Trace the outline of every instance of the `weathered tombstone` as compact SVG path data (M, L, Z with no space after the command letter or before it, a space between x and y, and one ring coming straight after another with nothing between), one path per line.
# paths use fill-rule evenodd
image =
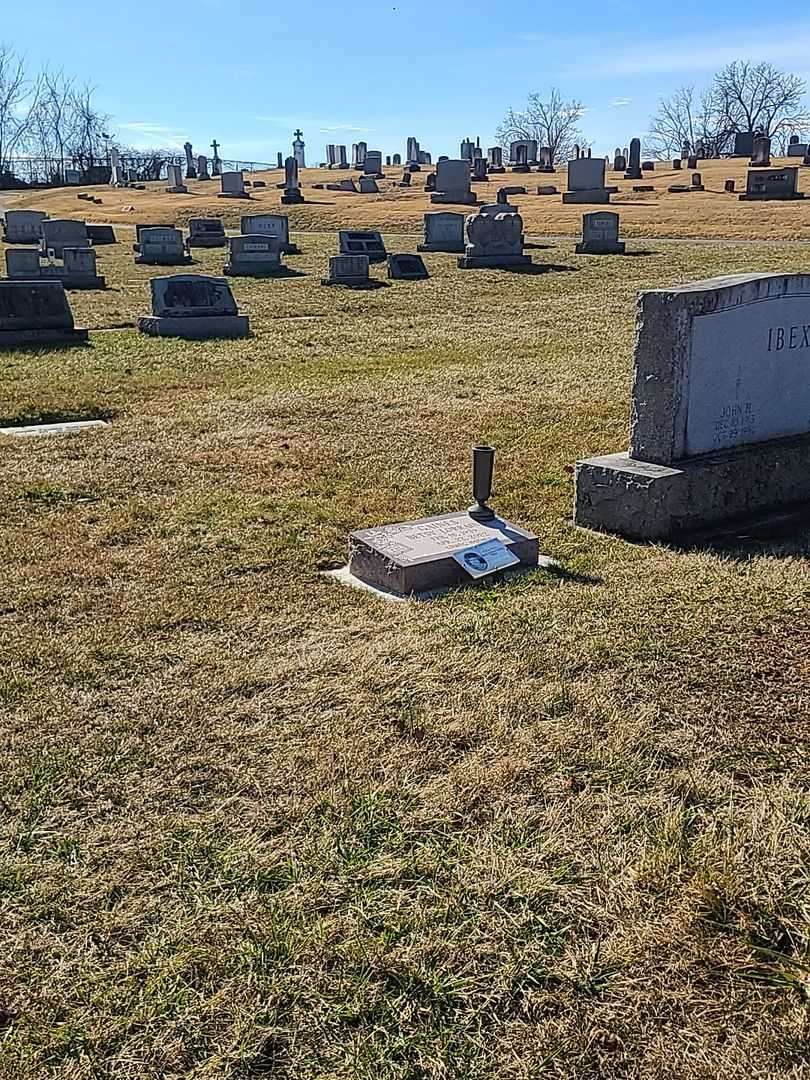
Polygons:
M217 196L221 198L237 198L246 199L250 197L245 190L243 173L240 171L230 171L221 173L221 190Z
M398 280L410 280L410 281L427 279L429 275L423 260L419 255L407 254L390 254L388 258L388 278Z
M78 186L81 182L81 173L78 169L66 168L64 172L64 181L67 186Z
M425 191L428 193L435 192L436 188L436 172L431 173L427 174L425 184Z
M335 167L337 161L336 148L335 144L326 144L326 164L327 168L331 169Z
M96 267L97 259L95 251L88 247L79 248L64 248L62 256L62 266L43 266L43 277L58 277L66 289L85 289L102 290L106 288L106 281L104 277L98 275Z
M754 141L755 135L753 131L741 132L735 133L734 142L733 157L745 157L750 158L754 151Z
M284 168L284 160L283 156L281 152L277 152L277 168L280 169Z
M724 188L725 192L730 193L734 193L736 186L734 178L730 178L725 180L724 184Z
M0 349L57 344L77 344L88 339L88 331L75 329L73 317L62 283L58 281L0 281Z
M224 269L224 273L229 276L267 277L284 275L290 272L281 259L281 244L279 238L265 234L232 236L228 241L229 260Z
M417 250L421 252L438 252L461 253L465 251L464 231L465 223L464 214L450 212L433 212L424 214L424 242L417 246Z
M127 182L125 179L123 166L119 151L113 147L110 151L110 186L115 187L125 187Z
M505 171L503 160L503 149L499 146L494 147L490 147L487 152L488 167L488 171L494 173L501 173Z
M583 215L583 224L582 241L576 245L576 254L611 255L625 255L625 243L619 240L619 214L608 211L598 211Z
M5 253L7 279L13 280L27 280L31 281L40 280L41 274L40 255L38 250L31 248L8 248Z
M339 285L351 287L366 287L370 284L369 271L369 259L367 255L339 255L330 257L328 277L322 279L322 285Z
M386 155L385 164L386 162L386 167L390 167L391 165L391 155Z
M339 250L341 255L365 255L372 262L384 262L388 256L380 232L375 230L339 230Z
M687 168L690 170L696 170L698 163L698 158L696 154L691 154L687 156Z
M510 143L510 155L511 171L516 172L530 172L532 163L536 163L537 153L537 144L536 140L517 140Z
M399 182L398 186L403 187L411 187L412 179L412 173L408 171L405 171L402 176L401 180Z
M382 169L382 153L378 150L367 150L365 156L362 167L363 172L363 176L378 179L385 178Z
M397 153L392 155L392 165L396 167L401 166L402 162L401 155ZM413 169L412 167L411 171L418 171L418 169Z
M609 203L611 191L605 185L605 161L600 158L580 158L568 161L568 191L564 192L562 198L563 203L587 203L604 204Z
M471 183L480 183L487 182L488 179L486 159L480 156L473 158L473 168L471 178Z
M251 235L260 234L275 237L279 240L281 252L288 255L295 255L300 254L300 248L290 241L289 220L285 214L272 214L249 215L241 218L240 231L242 235Z
M539 185L536 190L538 195L543 196L547 196L556 195L558 192L556 186L552 185Z
M672 166L673 170L678 171L682 170L682 159L678 158L679 159L672 159Z
M655 171L655 162L652 160L648 160L641 163L642 172L650 172Z
M810 353L810 276L801 274L752 274L713 279L671 289L643 292L639 298L635 368L629 453L589 459L576 465L576 524L646 540L661 541L751 515L780 509L810 500L810 381L807 376Z
M765 201L769 200L784 201L803 199L805 195L797 191L798 181L798 166L790 166L766 171L748 171L747 176L746 193L738 195L741 201Z
M517 212L501 212L504 208L501 203L488 206L484 206L478 214L469 216L466 221L467 242L464 255L458 257L459 268L510 268L531 265L531 257L523 253L523 220Z
M181 230L171 227L159 227L141 227L137 232L137 249L139 253L135 260L136 264L151 265L183 265L191 262L192 258L186 251Z
M367 176L361 176L358 181L359 185L359 192L365 194L374 193L378 193L379 189L376 181L373 177Z
M436 190L431 195L431 202L435 204L449 203L462 204L476 204L477 196L471 191L470 182L470 162L466 159L454 160L450 159L438 162L436 170Z
M348 582L360 582L385 594L399 597L429 595L434 592L496 575L505 570L535 568L539 560L538 540L536 536L499 517L488 504L492 485L494 450L488 446L473 449L473 505L465 512L448 514L351 532L349 540Z
M770 138L763 136L754 138L753 153L749 163L750 167L755 167L770 168L771 162L770 154L771 152L771 142Z
M224 278L195 275L174 275L150 279L153 315L139 318L137 327L141 332L154 336L177 337L189 340L200 340L212 338L241 338L249 336L249 319L239 313L229 285Z
M86 225L86 229L88 240L92 243L93 247L103 246L116 244L117 242L113 227L109 225Z
M626 159L618 151L614 157L613 166L613 171L624 173L627 168L627 164Z
M187 242L187 248L199 247L208 248L225 247L227 243L223 222L218 218L191 218L189 222L189 236Z
M553 159L553 153L551 147L540 147L538 151L539 166L538 171L542 173L553 173L555 170Z
M633 138L630 143L630 147L628 167L625 175L625 179L630 180L639 180L643 177L640 162L641 146L639 138Z
M26 210L7 210L4 219L4 241L8 244L25 244L34 243L39 244L42 238L42 223L49 217L45 212Z
M168 180L166 190L167 193L172 193L185 194L189 191L183 182L183 175L181 166L171 164L167 166Z
M349 167L349 163L347 159L346 146L345 144L336 144L336 155L337 159L336 164L336 168L341 169L346 169Z
M184 145L184 149L186 156L186 179L197 179L197 170L193 154L193 148L191 143L187 141Z
M696 172L692 174L691 181L691 191L703 191L704 187L701 173Z
M413 172L417 172L421 170L421 166L419 158L420 148L418 141L415 137L408 137L406 147L406 166Z
M285 162L285 175L284 190L281 200L282 204L289 205L302 204L305 200L300 188L299 169L299 164L295 157L288 157Z
M297 163L300 169L306 168L305 153L305 143L303 139L303 133L299 128L294 133L294 139L292 144L293 156Z
M197 179L201 181L210 181L211 179L208 168L208 158L204 155L199 155L197 158L197 163L196 167L197 171Z
M797 136L797 142L791 142L788 148L788 157L806 157L808 152L808 147L810 144L806 143L800 143Z
M41 238L40 245L42 253L46 255L51 253L59 259L66 247L88 247L89 243L86 226L83 221L67 219L53 219L45 218L41 224Z

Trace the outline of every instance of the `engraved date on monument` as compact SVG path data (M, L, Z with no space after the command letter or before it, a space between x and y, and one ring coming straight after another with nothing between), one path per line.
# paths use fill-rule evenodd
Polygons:
M756 436L756 419L752 402L748 401L741 403L732 403L723 407L714 424L714 447L723 447L750 440Z

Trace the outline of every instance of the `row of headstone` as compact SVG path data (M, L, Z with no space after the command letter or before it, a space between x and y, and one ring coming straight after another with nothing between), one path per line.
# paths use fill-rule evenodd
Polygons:
M326 144L326 167L330 169L349 169L349 164L347 157L347 149L345 145L335 144Z
M98 275L96 266L97 260L96 252L90 247L64 247L61 252L59 261L54 257L44 262L39 251L31 248L7 248L6 253L6 270L8 279L30 281L58 280L68 289L106 289L105 278Z

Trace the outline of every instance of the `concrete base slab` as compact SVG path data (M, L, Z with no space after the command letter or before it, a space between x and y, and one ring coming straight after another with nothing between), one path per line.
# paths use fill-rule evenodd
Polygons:
M488 268L495 269L510 268L518 266L526 266L532 264L532 257L527 255L491 256L465 256L458 258L458 267L463 269L480 268Z
M43 329L41 330L22 330L0 331L0 350L9 348L57 345L78 345L88 341L88 331L81 329Z
M632 459L625 453L592 458L576 463L574 522L580 526L618 534L634 540L663 541L677 538L713 526L810 502L810 435L706 455L667 466Z
M221 192L216 194L218 198L240 199L245 200L252 198L248 192L237 193L235 192Z
M473 205L477 204L477 196L473 191L468 194L462 193L449 193L433 192L430 197L430 203L435 204L464 205Z
M15 427L6 427L0 428L0 436L19 437L33 437L76 434L88 430L109 427L108 421L100 420L63 422Z
M305 203L305 198L301 196L283 195L280 200L283 205L295 205Z
M321 572L323 577L331 579L346 587L373 594L381 600L397 603L405 603L415 601L428 601L445 595L459 586L447 586L431 590L425 590L403 595L376 586L363 581L352 574L349 565ZM493 577L500 581L506 581L522 577L533 572L537 569L548 570L560 570L560 564L548 557L539 554L536 565L516 567L502 571L496 575L475 581L471 579L465 583L467 587L474 586L480 583L486 586L492 583Z
M183 338L187 340L202 340L222 338L245 338L249 336L249 320L247 316L220 315L204 317L169 317L147 316L138 319L138 330L152 336Z
M783 194L739 194L739 201L791 201L805 199L805 193L797 192L789 195Z
M286 266L277 267L273 269L247 269L240 267L235 267L228 263L223 267L223 273L227 276L235 277L258 278L273 278L295 276L297 275Z
M625 255L625 243L620 241L614 243L590 241L588 242L581 242L576 245L575 250L576 254L607 255Z
M562 201L565 204L597 204L601 205L609 203L611 192L607 189L591 189L593 190L563 192Z
M193 262L192 255L187 255L179 257L158 258L160 257L139 255L134 260L135 264L142 265L169 266L189 265Z
M434 243L424 243L417 245L417 252L432 252L460 254L464 252L466 246L463 242L457 245L452 245L448 243L438 242Z
M106 279L102 276L72 276L64 276L59 278L66 290L102 290L106 289Z

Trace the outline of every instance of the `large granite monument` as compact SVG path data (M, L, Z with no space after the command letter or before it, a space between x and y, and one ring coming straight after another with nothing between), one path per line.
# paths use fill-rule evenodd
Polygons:
M73 317L62 283L57 281L0 281L0 349L60 344L78 344L88 340L87 330L75 329Z
M214 338L243 338L249 335L249 318L239 314L228 282L223 278L194 275L175 275L151 279L152 315L138 319L138 330L151 336L174 337L190 340L200 340Z
M771 511L780 511L810 499L810 274L752 274L712 279L676 288L643 292L639 299L629 451L580 461L576 469L575 523L641 540L670 540L697 530Z

